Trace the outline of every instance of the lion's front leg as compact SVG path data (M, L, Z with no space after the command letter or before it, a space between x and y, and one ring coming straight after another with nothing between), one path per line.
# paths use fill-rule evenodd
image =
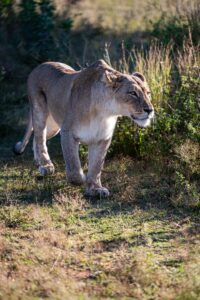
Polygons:
M101 179L101 170L103 166L106 154L110 144L111 140L110 138L109 140L105 141L101 141L97 143L89 145L88 150L88 173L86 179L86 193L85 191L86 196L93 196L108 197L110 194L107 188L103 187L102 188Z
M65 160L67 177L68 181L73 184L79 185L85 182L85 176L81 167L81 165L79 157L79 142L75 140L72 134L67 130L61 130L61 143L64 159Z

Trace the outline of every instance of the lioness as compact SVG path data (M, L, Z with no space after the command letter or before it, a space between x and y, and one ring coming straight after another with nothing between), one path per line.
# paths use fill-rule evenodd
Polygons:
M81 71L76 71L68 65L56 62L49 62L41 64L32 71L28 79L28 95L30 103L30 114L29 121L24 138L14 146L14 153L21 154L24 150L34 130L34 135L33 144L34 158L39 168L40 174L45 175L54 172L54 166L50 159L46 144L46 140L52 138L61 130L61 142L63 154L65 160L67 177L69 182L76 184L81 184L86 182L86 195L91 196L97 195L104 196L109 196L109 191L101 183L101 171L107 151L109 147L118 116L128 116L141 127L145 127L149 125L154 113L153 107L151 103L150 91L146 81L143 75L139 73L134 73L131 75L121 73L113 69L104 60L98 60L97 62ZM88 172L86 177L82 170L79 158L79 143L83 143L88 145Z

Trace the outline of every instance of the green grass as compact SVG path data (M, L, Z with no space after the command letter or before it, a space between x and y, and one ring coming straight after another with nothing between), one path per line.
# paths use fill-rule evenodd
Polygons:
M200 291L200 268L199 253L200 249L199 234L199 215L198 210L193 211L185 208L174 208L170 202L168 174L164 174L165 165L161 163L158 168L153 162L135 161L130 158L120 158L107 161L103 175L103 182L110 188L112 195L109 200L97 199L84 199L82 188L74 188L66 183L65 178L63 161L60 156L56 140L49 146L57 153L54 157L57 169L55 175L42 179L33 165L30 149L23 157L9 159L5 157L1 163L0 184L1 188L0 225L1 236L0 247L0 299L146 299L199 299Z

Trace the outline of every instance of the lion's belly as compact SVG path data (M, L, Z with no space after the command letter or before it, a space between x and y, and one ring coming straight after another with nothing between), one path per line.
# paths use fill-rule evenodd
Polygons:
M93 120L85 124L80 124L75 130L75 137L80 140L80 142L87 144L94 143L103 140L107 140L111 138L116 124L117 118L116 116L112 117L102 118L96 118Z

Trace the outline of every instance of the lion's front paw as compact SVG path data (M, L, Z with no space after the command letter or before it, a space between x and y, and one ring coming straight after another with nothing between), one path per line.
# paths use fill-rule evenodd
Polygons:
M47 176L45 175L53 174L55 172L55 168L53 164L49 164L51 165L43 165L45 166L40 165L39 167L39 171L42 176Z
M110 196L110 193L108 189L104 187L100 187L98 188L87 188L85 192L85 196L88 197L95 197L106 198Z
M69 183L76 185L82 185L85 181L85 175L82 173L70 173L72 174L67 174L67 179Z

